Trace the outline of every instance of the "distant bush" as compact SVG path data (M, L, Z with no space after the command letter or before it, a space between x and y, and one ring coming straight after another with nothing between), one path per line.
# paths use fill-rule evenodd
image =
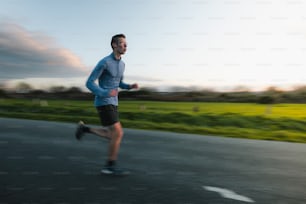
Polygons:
M262 96L258 99L258 103L261 104L271 104L275 103L276 100L275 99L273 96Z
M0 89L0 97L7 97L7 94L5 90Z

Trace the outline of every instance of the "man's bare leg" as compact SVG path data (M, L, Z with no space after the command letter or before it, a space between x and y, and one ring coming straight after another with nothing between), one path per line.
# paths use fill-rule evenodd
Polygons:
M109 127L110 133L111 139L110 137L109 149L108 160L111 161L116 161L118 156L119 151L121 142L123 136L123 132L122 127L120 122L118 122L113 125Z
M101 137L105 139L106 139L110 140L111 138L110 132L109 128L105 128L107 127L103 128L89 128L89 132Z
M85 133L90 133L109 140L111 139L111 132L108 127L98 128L92 128L85 125L83 121L80 121L78 124L75 135L78 140L81 140Z
M120 147L122 138L123 138L123 130L120 122L118 122L113 125L109 127L110 133L111 138L109 144L108 160L106 165L101 171L101 173L105 174L109 174L120 175L120 176L124 175L128 175L131 173L127 170L123 169L117 167L116 162L117 160Z

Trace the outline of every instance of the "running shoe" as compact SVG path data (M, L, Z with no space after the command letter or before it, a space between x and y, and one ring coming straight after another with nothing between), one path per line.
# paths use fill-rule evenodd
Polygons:
M121 176L129 175L130 173L129 171L121 168L119 168L114 165L115 166L105 166L101 171L102 174L110 175Z
M84 129L86 127L83 121L79 121L79 122L77 126L76 133L75 131L75 136L77 140L81 140L84 135L85 132Z

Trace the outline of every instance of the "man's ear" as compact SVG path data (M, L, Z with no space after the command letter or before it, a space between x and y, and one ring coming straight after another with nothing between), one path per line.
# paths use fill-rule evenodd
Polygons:
M116 43L112 43L112 48L116 48L117 46L117 44Z

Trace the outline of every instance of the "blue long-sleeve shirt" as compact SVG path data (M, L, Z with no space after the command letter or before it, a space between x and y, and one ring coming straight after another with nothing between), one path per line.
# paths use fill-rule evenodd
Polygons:
M125 68L125 64L121 59L117 60L113 53L100 60L89 76L86 83L86 87L95 95L95 99L94 104L96 107L99 106L112 104L118 106L118 96L114 96L112 97L109 95L111 90L120 88L125 89L130 89L130 85L123 82L123 75ZM98 80L98 84L96 84L96 80Z

